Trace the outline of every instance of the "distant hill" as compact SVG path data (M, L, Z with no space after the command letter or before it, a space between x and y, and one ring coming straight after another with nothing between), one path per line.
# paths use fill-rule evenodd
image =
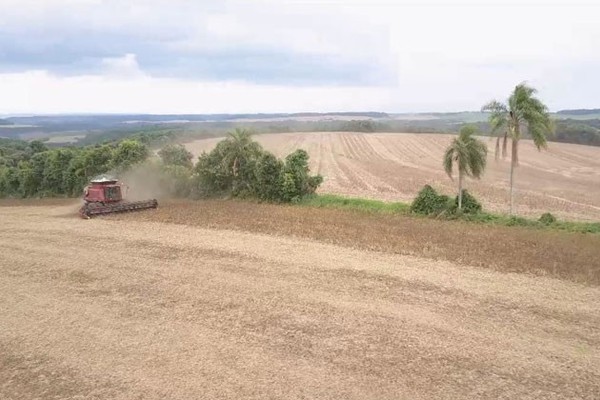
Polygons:
M128 114L17 116L0 119L0 137L30 140L34 139L45 140L48 146L72 145L86 145L118 140L130 136L149 135L153 137L178 138L195 136L208 137L222 136L237 126L243 126L258 133L270 133L324 131L440 133L456 133L464 123L476 124L483 134L489 134L488 114L475 111L436 113L391 114L380 112L364 111L366 112L290 113L234 114ZM600 146L600 109L559 110L551 115L557 119L556 134L549 140L572 143Z
M600 109L570 109L572 110L566 109L568 110L561 110L556 113L556 114L563 115L578 115L582 116L585 115L600 114Z

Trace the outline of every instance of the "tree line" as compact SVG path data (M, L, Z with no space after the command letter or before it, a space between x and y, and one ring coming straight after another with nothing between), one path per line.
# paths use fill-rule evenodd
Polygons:
M322 182L322 176L310 174L308 154L303 150L297 150L282 159L263 149L259 143L253 140L249 131L236 128L211 151L203 153L194 165L192 155L183 145L169 144L158 151L158 159L152 157L148 146L138 140L126 139L115 143L91 146L49 149L40 141L28 142L4 139L0 141L0 197L26 197L79 196L87 183L94 177L108 173L117 177L135 165L146 169L160 182L171 195L179 197L200 197L219 196L251 198L274 202L294 202L314 192Z
M49 149L40 141L25 142L7 139L0 141L0 197L15 197L78 196L83 188L91 178L112 171L122 171L146 159L150 153L148 147L139 141L128 139L115 144L83 147L74 147L54 149Z
M323 180L320 175L310 175L309 156L305 150L297 149L282 160L262 148L260 144L253 140L250 131L236 128L211 151L200 155L197 162L193 166L191 153L182 145L168 145L158 153L176 188L174 193L180 196L203 197L222 196L244 198L253 198L274 202L296 202L306 196L314 193Z

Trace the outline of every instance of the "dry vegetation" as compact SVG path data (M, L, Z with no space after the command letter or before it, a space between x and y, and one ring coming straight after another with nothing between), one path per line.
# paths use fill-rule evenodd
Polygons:
M427 182L449 194L455 192L455 184L444 174L442 166L442 155L453 136L433 134L317 133L306 133L257 135L256 139L266 148L281 156L299 148L307 149L311 158L311 168L326 177L320 192L397 201L410 201ZM562 218L577 220L600 220L600 147L555 143L550 143L548 151L538 152L530 141L522 140L520 146L521 167L516 171L517 205L517 214L539 217L543 212L551 212ZM494 162L493 155L494 140L483 138L490 148L489 164L484 177L480 182L467 181L467 188L483 200L484 207L489 211L508 212L508 192L509 160ZM189 143L188 148L196 154L212 148L219 139L207 139Z
M416 256L449 261L507 272L516 272L557 277L588 284L600 285L600 235L592 235L533 230L524 228L480 225L465 222L437 220L400 215L376 214L340 210L271 205L239 201L182 201L163 202L157 212L138 214L121 214L108 217L117 220L163 222L189 225L215 229L229 229L308 238L353 248Z
M563 279L501 272L507 270L552 274L598 284L599 239L594 236L474 226L457 223L326 210L228 202L164 202L159 210L85 221L72 217L77 205L46 202L0 208L0 399L62 398L111 399L270 398L375 399L595 399L600 397L600 288ZM575 272L568 271L569 259Z

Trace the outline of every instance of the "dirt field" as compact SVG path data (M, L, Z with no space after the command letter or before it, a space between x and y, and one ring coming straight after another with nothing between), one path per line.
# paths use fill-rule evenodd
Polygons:
M191 203L166 203L160 210L86 221L73 218L74 205L34 206L31 201L22 206L0 206L0 396L4 399L243 399L600 399L600 288L562 280L467 266L472 263L434 259L407 246L409 255L390 250L373 252L347 242L343 246L292 236L294 230L277 236L238 230L212 229L195 224ZM230 209L212 207L206 226L233 214ZM268 217L264 214L250 230L268 230ZM189 225L166 223L183 215ZM508 243L509 256L518 259L521 254ZM356 218L355 230L366 221ZM210 203L196 203L197 207L210 208ZM566 235L574 241L584 236ZM244 203L226 203L240 208ZM274 208L265 209L274 218ZM257 213L248 202L250 214Z
M325 177L321 192L390 200L411 201L424 184L428 183L448 194L455 193L455 183L446 176L441 166L443 153L453 136L432 134L371 134L349 133L316 133L275 134L259 135L255 138L268 149L282 157L297 148L304 148L311 156L311 168ZM548 151L538 152L530 141L522 140L520 150L521 167L516 172L518 214L538 217L543 213L549 211L561 217L580 220L600 220L600 147L555 143L550 143ZM490 148L489 165L484 178L479 182L467 181L467 188L483 200L486 209L499 212L507 212L509 195L508 187L509 161L495 161L493 154L495 143L488 138L483 138ZM206 139L187 144L188 148L197 156L201 151L211 149L219 139Z

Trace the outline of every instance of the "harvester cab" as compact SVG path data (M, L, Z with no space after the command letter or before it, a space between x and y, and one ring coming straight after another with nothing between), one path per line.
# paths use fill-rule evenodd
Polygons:
M101 180L91 181L89 185L84 190L84 202L104 203L108 203L121 201L123 198L121 190L121 185L115 180Z
M100 179L92 180L89 185L85 188L83 197L84 203L79 212L80 216L86 219L96 215L109 214L113 213L135 211L153 208L157 208L158 204L156 199L131 202L125 201L123 195L122 188L127 186L115 179L102 178Z

